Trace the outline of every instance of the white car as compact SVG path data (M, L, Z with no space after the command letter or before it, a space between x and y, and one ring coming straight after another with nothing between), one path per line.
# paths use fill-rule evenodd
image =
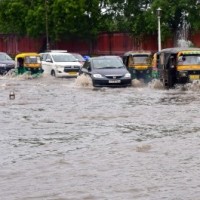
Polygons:
M81 65L77 60L72 54L65 52L54 51L50 52L40 53L42 60L42 67L44 71L44 75L51 75L57 77L77 77L80 69Z

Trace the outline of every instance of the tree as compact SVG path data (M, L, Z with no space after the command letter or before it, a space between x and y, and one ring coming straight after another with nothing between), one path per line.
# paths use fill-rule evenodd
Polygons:
M6 34L11 33L21 35L25 35L26 33L25 18L28 11L28 6L24 5L22 1L14 0L11 1L7 0L1 0L0 3L0 9L1 7L0 16L0 29L1 33L5 33Z
M200 14L200 0L147 0L66 0L0 0L0 31L5 34L12 33L20 36L27 35L31 37L46 37L48 27L48 36L52 42L57 40L75 38L81 38L91 42L96 38L99 32L106 31L112 32L117 31L128 32L136 37L142 37L147 34L157 34L157 22L156 9L160 6L162 10L161 23L162 40L168 37L172 37L176 38L181 29L187 24L190 31L196 31L200 30L200 22L199 18Z

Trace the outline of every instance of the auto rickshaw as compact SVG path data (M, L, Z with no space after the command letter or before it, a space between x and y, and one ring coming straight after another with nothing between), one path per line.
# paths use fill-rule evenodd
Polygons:
M39 75L43 73L43 71L41 63L41 58L39 54L34 52L32 53L21 53L17 55L16 55L15 59L15 63L16 73L17 75L27 73L31 75Z
M151 67L153 55L152 52L144 51L137 51L139 52L133 51L128 51L130 52L126 52L123 56L123 63L124 63L131 74L132 79L144 79L144 81L150 81L152 78L152 65Z
M166 48L168 49L164 49L157 53L157 61L158 77L163 84L166 88L172 88L177 84L183 84L191 82L195 80L200 80L200 48Z

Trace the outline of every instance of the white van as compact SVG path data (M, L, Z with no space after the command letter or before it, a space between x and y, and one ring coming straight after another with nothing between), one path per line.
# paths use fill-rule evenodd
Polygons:
M77 60L72 54L66 52L56 51L49 51L51 52L40 53L42 60L42 67L44 71L44 75L51 75L57 77L77 77L80 69L81 65Z

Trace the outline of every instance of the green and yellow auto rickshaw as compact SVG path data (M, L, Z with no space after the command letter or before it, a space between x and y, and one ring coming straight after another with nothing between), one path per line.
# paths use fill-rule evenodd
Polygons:
M43 71L41 63L41 58L39 54L34 52L30 52L32 53L21 53L16 55L15 59L15 63L16 73L17 75L27 73L31 75L39 75L43 73Z
M144 81L150 81L152 78L152 60L153 56L152 52L146 51L128 51L130 52L126 52L123 56L123 62L131 74L133 80L134 79L144 79Z
M166 88L172 88L177 84L183 84L191 82L195 80L200 80L200 48L189 48L185 47L187 48L170 48L164 49L159 52L157 52L157 61L158 77L163 84Z

